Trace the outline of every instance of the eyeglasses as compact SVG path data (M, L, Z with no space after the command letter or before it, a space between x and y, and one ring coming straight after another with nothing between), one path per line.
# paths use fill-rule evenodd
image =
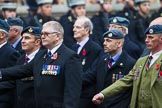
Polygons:
M52 33L46 32L41 32L41 35L48 36L51 34L57 34L59 32L50 32Z

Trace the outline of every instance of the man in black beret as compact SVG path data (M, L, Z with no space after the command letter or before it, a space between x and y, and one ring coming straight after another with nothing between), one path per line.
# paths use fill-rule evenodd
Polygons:
M104 99L106 100L118 94L120 94L128 89L133 87L132 97L131 99L130 108L160 108L162 105L161 101L162 95L161 89L162 89L162 42L162 25L155 25L148 27L145 32L146 38L145 42L148 49L151 51L149 55L139 58L133 68L129 73L129 74L124 77L105 89L101 91L98 91L101 93L96 94L93 99L93 102L97 104L98 104L102 103Z
M86 86L93 84L97 84L97 92L99 92L103 89L110 85L119 79L123 78L126 74L127 75L130 70L133 66L135 62L136 61L126 53L123 49L124 39L124 34L119 30L116 29L108 31L103 35L104 40L103 44L104 48L104 52L107 53L98 59L96 67L94 67L88 72L83 75L83 89L85 85ZM98 108L120 108L118 107L124 108L128 108L130 102L131 96L131 89L126 90L128 91L123 92L119 95L113 97L109 99L106 99L103 104L99 105Z
M10 27L9 34L8 33L9 38L8 36L8 41L13 47L14 48L21 54L25 53L24 52L21 47L21 40L22 38L21 33L23 29L23 21L19 18L8 18L7 21Z
M9 26L7 22L3 20L0 19L0 54L1 52L0 57L0 68L5 68L15 65L17 61L19 56L18 52L13 48L11 46L7 41L8 36ZM14 84L13 86L14 82L12 81L7 81L5 82L0 82L0 108L13 108L14 96Z
M21 42L22 50L25 51L25 54L21 56L18 60L17 64L19 65L28 63L33 60L36 54L38 53L41 46L41 29L38 27L28 26L30 27L26 27L22 32L22 38ZM29 77L18 80L16 80L16 107L14 108L35 108L34 91L34 87L33 76L31 77Z

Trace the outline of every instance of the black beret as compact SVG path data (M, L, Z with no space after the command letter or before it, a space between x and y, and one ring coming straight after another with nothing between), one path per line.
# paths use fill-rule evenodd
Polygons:
M29 9L33 10L37 10L38 8L38 4L37 6L36 0L26 0L27 6L28 4Z
M145 30L145 35L148 34L161 34L162 32L162 25L153 25L149 27Z
M129 23L130 23L128 19L121 17L114 17L109 19L109 24L115 24L127 27L128 29Z
M39 27L29 26L25 28L24 29L21 34L22 36L24 33L28 33L36 36L41 36L41 28Z
M124 34L120 31L122 30L114 29L112 30L110 30L104 33L103 35L104 39L105 37L113 39L120 39L124 38Z
M23 21L19 18L8 18L7 21L10 26L22 26L23 28Z
M2 29L6 31L7 32L8 32L10 28L8 23L4 20L0 19L0 29Z

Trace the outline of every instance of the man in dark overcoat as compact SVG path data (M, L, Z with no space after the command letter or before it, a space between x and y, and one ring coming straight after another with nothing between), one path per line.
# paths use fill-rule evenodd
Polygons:
M13 48L12 47L7 41L8 36L9 26L7 22L3 20L0 19L0 68L6 68L12 66L14 66L16 63L19 57L19 55L17 51ZM14 87L15 89L14 83L15 85L14 81L6 81L4 82L0 82L0 108L13 108L14 98Z
M99 59L95 68L93 66L93 69L83 75L83 87L86 86L88 86L94 83L98 84L97 85L97 92L98 92L110 85L119 79L123 78L124 76L128 74L129 71L133 66L135 62L135 60L128 55L122 48L124 41L124 36L122 32L119 30L115 29L113 30L107 31L104 35L104 40L103 44L104 46L104 50L106 54L102 56ZM117 108L121 107L124 108L128 108L130 102L131 96L131 89L129 89L125 92L123 92L119 95L117 95L109 99L107 99L102 103L104 104L99 105L98 108Z
M1 69L1 76L2 74L1 80L8 80L21 78L33 75L34 77L34 86L35 92L34 92L36 104L36 108L77 108L80 96L81 90L81 78L82 68L81 61L78 55L73 51L66 47L63 43L63 35L64 31L62 26L58 22L54 21L49 21L43 25L43 27L41 35L42 45L46 47L46 49L41 50L33 60L29 63L25 65L21 65L14 67L5 69Z

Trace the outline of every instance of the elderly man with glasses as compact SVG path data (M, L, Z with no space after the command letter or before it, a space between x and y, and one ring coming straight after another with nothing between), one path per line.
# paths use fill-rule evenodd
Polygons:
M81 61L78 55L73 51L66 47L63 43L63 37L64 31L62 26L58 22L54 21L49 21L43 25L41 36L42 41L42 45L46 47L46 49L42 49L35 57L31 62L25 65L21 65L14 67L0 70L1 76L1 80L8 80L21 78L33 75L34 77L34 82L36 107L39 108L77 108L81 91L81 78L82 68Z

